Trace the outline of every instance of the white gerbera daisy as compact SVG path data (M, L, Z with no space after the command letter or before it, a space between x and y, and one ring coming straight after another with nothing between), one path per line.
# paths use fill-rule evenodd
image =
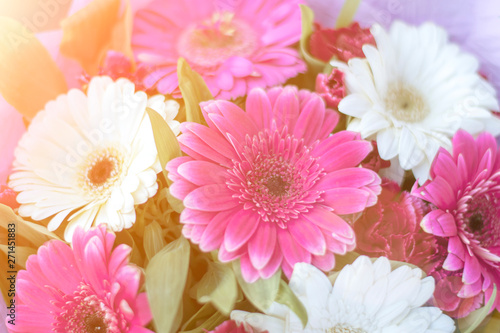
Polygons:
M96 77L91 80L86 96L82 91L75 89L47 103L44 110L39 112L20 141L15 153L14 171L10 178L9 186L20 194L16 197L20 204L19 215L38 220L52 217L47 227L51 231L56 230L66 218L69 222L65 230L65 239L69 242L75 229L78 225L88 229L94 224L107 223L112 230L117 231L131 227L135 221L135 205L145 202L157 192L157 174L161 169L150 122L146 109L147 105L164 117L176 135L179 133L179 123L173 120L179 109L177 101L164 101L164 96L158 95L150 98L143 92L135 92L134 84L124 78L114 82L108 77Z
M465 129L473 135L485 130L495 135L500 134L500 120L490 113L499 109L494 88L478 74L479 63L474 57L461 51L458 46L449 42L446 31L430 22L417 27L410 26L395 21L388 34L380 25L374 25L371 30L377 44L377 48L370 45L362 46L366 59L351 59L346 74L346 83L349 94L339 104L339 111L355 118L348 125L349 130L360 132L362 137L368 139L376 139L381 157L388 160L398 157L401 168L412 171L421 184L427 179L431 163L440 146L450 150L451 143L450 139L459 128Z
M238 322L244 322L259 331L267 330L271 333L295 332L322 333L423 333L455 332L454 321L435 307L421 307L432 296L434 289L434 281L432 277L422 278L422 270L412 269L408 266L402 266L391 272L390 262L384 257L377 259L373 264L367 256L360 256L354 263L343 268L332 286L330 280L320 271L312 265L304 263L296 264L289 284L291 289L307 310L308 320L307 326L303 328L300 320L288 307L274 302L265 314L251 313L240 311L233 311L230 317Z

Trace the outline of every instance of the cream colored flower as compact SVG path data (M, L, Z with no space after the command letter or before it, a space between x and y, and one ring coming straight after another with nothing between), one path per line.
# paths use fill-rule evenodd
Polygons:
M346 82L349 94L339 103L339 111L353 117L347 129L359 132L364 139L376 139L379 152L383 159L389 160L397 157L403 170L412 170L416 178L422 183L427 179L431 164L440 146L451 150L451 138L458 129L462 128L474 135L484 130L496 135L500 134L500 120L490 112L499 110L494 88L478 74L479 63L473 56L461 51L457 45L450 43L445 30L431 23L427 23L417 27L409 26L398 21L391 26L389 33L376 24L371 29L378 47L366 45L362 48L367 59L351 58L346 75Z
M47 228L52 231L58 228L66 218L69 222L65 230L65 239L69 242L76 227L81 226L88 229L94 224L106 223L112 230L117 231L131 227L135 221L135 205L145 202L157 192L156 174L161 170L150 121L146 111L147 106L157 111L168 123L177 136L179 132L179 123L173 120L180 106L174 101L164 101L164 96L159 95L148 98L144 92L136 92L133 84L124 78L114 82L108 77L95 77L90 82L87 93L74 89L46 104L45 109L37 114L15 151L14 172L10 178L9 186L19 193L17 199L20 204L19 212L21 216L28 216L37 221L51 217Z

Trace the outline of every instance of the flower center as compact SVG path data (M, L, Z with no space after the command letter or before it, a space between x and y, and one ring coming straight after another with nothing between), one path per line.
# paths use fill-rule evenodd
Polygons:
M253 209L263 221L276 222L280 227L286 228L286 221L298 218L300 214L312 208L314 203L322 201L321 196L322 192L310 190L313 186L324 174L322 170L314 157L310 156L311 147L304 146L303 141L286 134L286 127L281 134L277 131L271 133L266 130L251 138L247 136L246 143L240 154L242 156L241 160L235 162L233 169L229 171L230 176L226 186L234 191L245 209Z
M82 169L81 176L81 182L86 193L95 198L109 195L114 185L123 175L123 164L124 156L117 148L107 148L92 153L87 157Z
M82 281L76 291L72 294L68 294L63 296L61 304L55 304L60 306L61 312L55 317L54 332L89 333L117 333L122 332L122 324L126 322L121 315L117 313L106 304L110 303L101 299L96 295L91 287Z
M387 93L385 101L387 108L396 119L402 121L410 123L419 122L426 118L430 111L430 109L424 99L420 92L419 92L414 88L405 84L398 83L390 86Z
M95 314L92 314L87 316L84 320L85 328L87 332L94 333L102 333L107 332L107 325L102 317Z
M207 68L214 67L219 65L229 58L234 56L245 57L253 53L258 45L258 38L252 27L245 22L234 18L234 13L226 12L215 12L212 17L198 24L192 25L182 32L178 41L178 49L180 56L186 58L192 65Z
M270 194L274 196L283 196L287 194L288 192L288 188L290 184L286 182L279 176L271 176L264 185L268 188Z
M500 190L484 190L474 195L466 203L463 215L464 227L465 231L473 235L473 238L479 241L480 245L485 248L493 246L493 247L500 246Z
M351 326L344 324L337 324L337 325L331 328L329 328L324 332L327 333L367 333L366 331L360 328L354 328Z

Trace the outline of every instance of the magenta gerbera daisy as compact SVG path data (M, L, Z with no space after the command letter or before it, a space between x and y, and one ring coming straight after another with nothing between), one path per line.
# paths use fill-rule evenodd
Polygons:
M132 47L139 61L155 67L151 73L143 79L147 88L155 86L160 93L179 95L177 72L177 61L179 57L185 58L192 68L202 75L213 95L219 98L227 99L245 95L252 87L267 87L281 83L306 69L295 48L290 47L299 40L301 34L299 0L264 0L244 1L188 0L173 1L155 0L136 14L132 39Z
M19 271L16 284L16 318L15 325L7 324L9 332L37 332L44 333L55 332L64 333L68 332L79 333L96 332L119 333L147 333L151 331L143 327L152 317L145 292L138 294L141 278L141 271L136 267L128 264L128 257L131 250L129 246L122 244L113 249L115 234L106 231L106 226L102 225L87 232L78 227L73 236L72 248L64 242L57 240L50 241L38 249L38 253L29 257L26 266L26 270Z
M338 121L338 113L325 108L323 100L316 94L289 86L273 88L267 92L258 88L251 91L246 101L246 112L231 102L219 100L202 103L202 110L208 127L194 123L182 123L181 149L189 155L172 160L167 166L169 176L174 182L170 189L172 194L183 201L185 208L180 217L184 235L199 245L204 252L218 249L220 261L227 262L240 258L243 276L248 281L269 277L281 267L289 277L296 262L307 262L327 271L334 267L334 253L343 254L355 248L354 229L338 215L357 213L376 203L381 181L376 173L358 166L372 149L371 143L363 140L354 132L343 131L329 136Z
M433 163L431 170L431 180L427 181L422 187L415 187L411 193L434 204L436 208L425 216L421 223L424 230L437 236L444 237L448 240L448 252L442 267L449 271L462 271L462 280L464 284L458 293L460 297L468 298L477 295L482 291L486 291L486 295L490 294L494 283L500 286L500 152L494 137L488 133L483 133L475 140L471 135L464 131L460 131L453 137L453 153L441 148Z

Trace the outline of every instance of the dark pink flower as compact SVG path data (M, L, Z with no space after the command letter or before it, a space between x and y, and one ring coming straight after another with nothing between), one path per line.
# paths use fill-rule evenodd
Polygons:
M243 276L248 281L271 277L281 266L289 277L296 262L308 262L326 271L335 267L334 253L343 254L355 248L354 230L339 215L357 213L376 203L380 188L380 179L374 171L358 167L360 163L372 149L370 142L361 140L358 133L343 131L330 135L338 120L338 113L325 108L323 100L316 94L290 86L273 88L268 91L253 89L246 99L246 112L231 102L217 100L200 104L208 127L193 123L183 123L181 129L183 133L179 138L182 150L190 156L177 158L168 163L169 176L174 182L170 188L172 195L184 201L185 208L180 217L184 235L205 251L219 250L219 260L226 262L240 258Z
M316 29L311 36L310 41L310 51L313 56L325 62L330 61L334 56L339 60L346 62L350 59L356 57L365 58L364 54L361 47L366 44L375 45L375 41L369 29L362 29L356 21L349 26L344 28L334 29L323 28L316 24Z
M453 137L453 153L441 148L433 162L430 175L431 179L419 187L415 184L412 194L431 203L437 207L426 215L422 221L421 226L427 232L447 239L447 253L442 267L446 270L454 272L460 271L463 284L457 295L463 298L473 297L484 291L489 295L494 283L500 286L500 152L493 136L488 133L481 134L476 140L465 131L460 131ZM500 297L497 297L497 306L500 302Z
M80 227L74 233L72 247L59 240L50 241L38 249L38 253L29 257L26 264L26 269L18 272L16 286L16 325L6 324L10 332L36 332L45 333L54 332L65 333L69 332L78 333L96 332L119 333L153 333L144 327L152 318L145 292L138 294L141 278L141 271L136 267L128 264L128 257L131 250L129 246L122 244L113 249L115 234L106 231L106 226L102 225L85 233Z
M327 106L338 110L338 105L343 98L345 97L346 93L346 89L344 81L345 73L337 68L333 68L330 75L324 74L318 74L316 81L315 91L325 100Z
M411 196L409 192L401 192L400 187L396 183L386 179L382 186L382 192L376 205L366 209L362 216L355 222L354 227L357 239L357 252L373 257L384 256L392 260L410 263L420 267L427 272L435 268L437 264L436 252L437 246L435 237L424 232L420 227L420 222L428 209L422 200Z
M391 166L391 162L386 160L383 160L380 156L377 145L377 141L373 140L371 142L373 146L373 149L367 157L362 161L361 165L365 168L367 168L372 170L378 173L381 169L388 168Z

